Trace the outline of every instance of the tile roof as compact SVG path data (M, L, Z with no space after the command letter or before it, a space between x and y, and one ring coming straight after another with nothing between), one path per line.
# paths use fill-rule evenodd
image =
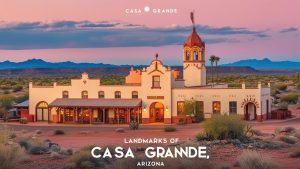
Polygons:
M142 102L141 99L68 99L58 98L49 104L49 107L109 107L107 108L112 107L140 107L142 106Z

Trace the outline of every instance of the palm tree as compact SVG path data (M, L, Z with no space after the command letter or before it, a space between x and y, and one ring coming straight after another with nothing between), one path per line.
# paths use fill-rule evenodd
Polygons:
M216 56L215 55L211 55L209 60L211 63L211 72L212 86L214 82L212 81L214 80L213 77L213 67L215 62Z
M215 56L216 72L216 83L218 83L218 63L220 60L221 59L217 56Z

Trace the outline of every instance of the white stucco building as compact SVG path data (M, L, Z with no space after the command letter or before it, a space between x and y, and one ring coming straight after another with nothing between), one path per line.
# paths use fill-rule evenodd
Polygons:
M141 123L176 123L181 119L189 122L183 111L184 102L191 99L195 101L197 106L196 111L204 113L205 118L209 118L213 114L238 114L246 120L264 120L268 118L271 109L270 86L263 87L260 83L255 88L246 88L244 83L241 88L228 88L226 84L207 84L206 79L205 54L205 45L197 33L194 25L192 31L184 43L182 56L183 62L183 79L178 78L179 72L163 65L162 61L156 56L149 66L139 70L131 69L126 79L126 85L101 85L101 79L90 79L87 73L83 73L80 79L71 79L71 85L62 86L55 83L51 86L36 86L30 82L29 87L29 111L23 113L23 117L27 117L33 121L44 121L64 123L127 123L131 120L137 120Z

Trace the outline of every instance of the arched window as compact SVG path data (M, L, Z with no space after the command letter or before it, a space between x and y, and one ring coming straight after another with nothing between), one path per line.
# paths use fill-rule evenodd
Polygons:
M188 61L190 60L190 52L188 51L186 51L186 56L185 60Z
M196 51L194 51L194 59L195 61L198 60L198 52Z
M98 98L105 98L105 94L104 91L99 91L98 94Z
M132 91L132 98L138 98L138 92L136 91Z
M43 102L39 102L36 107L36 120L39 121L44 121L48 120L48 104L46 102L42 101Z
M83 99L87 99L88 97L88 91L82 91L82 97Z
M62 98L69 98L69 94L68 91L63 91L62 94Z
M119 91L115 91L115 98L121 98L121 92Z

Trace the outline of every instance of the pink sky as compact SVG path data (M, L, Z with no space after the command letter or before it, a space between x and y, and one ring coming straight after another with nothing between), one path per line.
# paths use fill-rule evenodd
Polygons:
M274 60L295 60L300 61L300 50L299 46L300 42L299 30L288 33L279 33L281 30L293 27L299 29L300 25L299 19L300 13L299 9L300 4L299 0L251 0L246 1L236 0L228 0L224 1L216 0L186 0L182 1L166 0L56 0L28 0L24 1L16 0L1 0L0 11L0 22L26 22L39 21L46 22L66 20L79 21L87 20L90 21L116 21L134 24L141 24L150 27L168 27L176 25L190 25L189 12L195 10L195 19L198 24L207 25L214 27L222 27L226 26L247 28L253 31L265 31L271 37L258 39L245 39L238 43L219 43L207 45L207 55L214 54L221 56L223 62L231 62L235 60L250 58L261 58L268 57ZM69 60L80 62L84 61L89 62L95 61L99 62L120 64L131 63L147 64L155 53L159 52L161 57L165 60L167 64L180 64L181 54L181 46L175 45L167 45L169 46L151 47L133 47L69 49L54 49L10 50L0 50L0 61L7 60L21 61L30 58L42 58L46 60L53 61ZM138 8L142 9L146 6L153 8L177 8L177 14L155 14L151 13L131 14L126 14L125 9Z

